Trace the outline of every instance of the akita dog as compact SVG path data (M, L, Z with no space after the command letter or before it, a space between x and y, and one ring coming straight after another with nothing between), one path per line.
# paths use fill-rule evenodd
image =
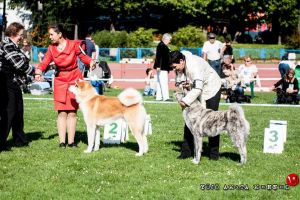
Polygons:
M144 127L146 116L146 111L143 105L142 106L143 100L141 94L136 90L132 88L126 89L119 94L118 97L109 97L102 95L98 95L95 89L88 81L78 80L75 85L70 87L69 90L75 94L76 100L79 104L80 109L83 113L84 118L87 128L88 146L85 152L88 153L99 150L100 146L100 135L99 126L103 126L108 123L111 123L116 120L120 118L124 118L128 125L137 142L138 142L139 150L136 156L142 156L143 154L148 152L148 144L146 135L144 133Z

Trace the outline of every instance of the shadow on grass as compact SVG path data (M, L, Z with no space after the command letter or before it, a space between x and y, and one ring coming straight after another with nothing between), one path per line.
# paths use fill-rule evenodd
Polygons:
M44 132L28 132L30 133L26 133L26 136L29 142L31 142L35 140L39 140L39 139L43 138L43 136Z
M127 149L130 149L136 152L137 152L139 148L137 142L130 142L128 141L124 143L118 144L104 144L103 142L103 138L102 136L100 143L100 148L104 148L119 147L123 147ZM77 145L80 141L81 142L85 144L88 145L87 137L87 133L85 132L77 131L75 137L75 142Z
M32 141L41 139L43 135L43 132L30 132L25 134L27 139L28 143L32 142ZM11 138L7 140L7 146L10 147L15 146L20 147L24 145L22 144L15 144L12 138Z
M224 158L239 162L240 160L240 155L236 153L228 152L222 152L221 154L220 152L220 157L226 157Z
M227 159L231 159L231 160L239 162L240 160L240 155L238 153L226 152L222 152L218 155L221 157L225 157ZM170 143L175 146L172 150L174 151L181 152L181 146L183 142L184 141L171 141ZM203 153L202 151L201 156L208 157L209 157L209 155L208 142L203 142Z

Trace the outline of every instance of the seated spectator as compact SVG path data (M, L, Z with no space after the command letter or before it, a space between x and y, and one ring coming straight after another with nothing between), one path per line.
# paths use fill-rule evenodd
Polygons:
M272 89L275 91L276 91L277 95L276 103L282 104L286 103L291 104L299 104L299 99L300 99L298 94L299 90L298 81L296 77L295 79L295 71L292 69L288 69L288 70L285 76L280 80L276 83L274 85Z
M286 53L286 54L282 56L282 60L280 62L278 66L279 71L281 75L281 78L283 78L288 70L288 69L293 68L291 69L295 69L295 61L296 57L295 53Z
M156 94L157 81L156 76L155 76L152 68L147 68L146 71L146 75L145 80L146 86L145 86L143 95L146 96L155 96Z
M256 77L257 77L258 71L256 65L252 63L252 60L250 56L245 56L244 59L245 64L241 64L239 67L238 72L238 76L241 82L241 86L244 87L249 87L251 82L253 82Z
M245 102L250 103L250 98L246 97L244 94L244 90L241 86L240 80L238 79L237 72L231 62L231 60L230 56L224 56L224 62L222 65L222 73L221 77L222 83L222 93L225 100L229 103L237 102L240 103Z
M229 55L225 55L223 58L223 62L224 61L221 65L222 70L221 77L223 85L226 88L232 88L237 82L236 83L237 77L237 73L236 75L235 67L233 66L231 57Z

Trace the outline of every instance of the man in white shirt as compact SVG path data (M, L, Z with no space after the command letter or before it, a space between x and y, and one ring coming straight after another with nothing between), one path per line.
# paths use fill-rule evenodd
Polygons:
M202 49L203 59L207 61L210 65L217 73L220 77L221 73L221 49L222 49L224 45L218 40L216 40L216 35L213 33L209 33L208 37L209 39L208 41L204 42L203 48Z
M189 90L185 97L179 102L179 103L183 110L186 107L190 106L192 102L196 101L200 101L203 107L214 110L218 110L219 105L220 97L221 80L219 76L204 59L191 53L187 51L174 51L170 53L170 63L172 63L171 67L176 70L176 86L180 88L188 88ZM186 124L184 130L184 141L182 145L181 154L178 158L181 159L187 158L193 156L194 150L194 141L193 136ZM219 159L219 136L209 137L209 155L210 159L215 160Z

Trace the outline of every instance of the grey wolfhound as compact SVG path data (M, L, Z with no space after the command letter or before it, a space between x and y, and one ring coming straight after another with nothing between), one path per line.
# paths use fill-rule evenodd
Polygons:
M192 133L194 138L195 154L194 159L191 161L195 164L199 164L201 156L202 146L204 136L212 137L218 135L223 131L227 131L227 132L235 146L236 146L239 152L241 158L240 162L242 165L246 163L247 159L247 155L246 142L250 130L250 126L248 122L245 118L243 110L238 104L231 105L229 109L224 111L215 111L208 109L203 108L200 102L197 100L183 110L183 117L186 124ZM174 94L176 98L179 102L184 96L184 92L178 92Z

